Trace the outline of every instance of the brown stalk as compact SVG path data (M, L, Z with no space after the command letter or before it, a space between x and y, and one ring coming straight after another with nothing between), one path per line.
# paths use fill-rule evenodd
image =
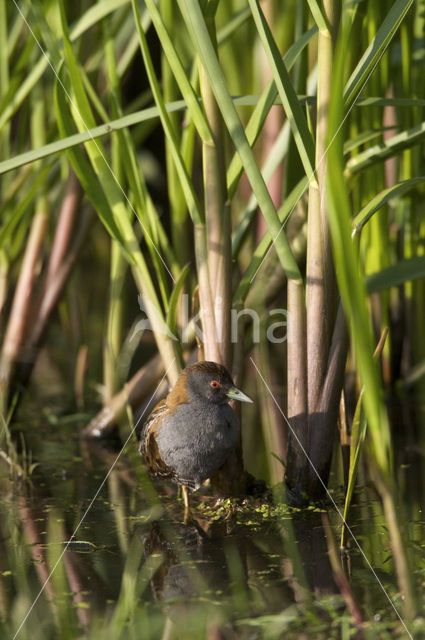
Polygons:
M201 67L200 76L200 83L205 113L213 139L203 141L203 175L207 241L207 253L206 258L208 273L209 289L208 291L206 268L201 263L197 254L200 299L203 312L204 348L205 358L214 360L223 364L230 370L232 362L231 339L231 304L232 300L231 279L231 224L230 207L227 202L225 161L224 156L224 130L221 114L218 107L205 70ZM246 479L243 467L241 441L219 472L215 473L211 480L213 490L219 495L236 495L245 492ZM217 47L216 39L214 17L206 17L206 22L213 42ZM208 303L210 317L205 320L204 315ZM203 282L200 280L203 272Z
M11 327L17 314L21 314L20 322L13 326L13 331L4 339L3 354L7 345L14 341L15 351L19 336L19 347L12 362L10 350L2 361L2 366L9 361L9 366L13 364L9 374L9 388L11 383L11 376L23 386L27 383L36 360L36 352L42 341L50 317L70 276L73 267L86 238L93 216L92 212L84 215L75 237L70 245L71 235L74 229L76 213L81 201L81 189L74 175L71 173L58 220L47 271L35 309L32 305L31 289L33 285L35 267L39 257L47 219L33 219L34 237L31 231L10 317L9 323ZM33 323L29 325L30 313Z
M311 497L319 497L323 494L324 488L322 482L327 485L331 463L334 437L336 432L339 402L343 386L345 367L349 343L348 334L344 312L340 302L327 367L326 377L322 388L317 411L309 415L310 429L309 455L313 465L309 465L309 475L308 492Z
M34 216L24 255L5 335L0 360L0 413L5 414L7 406L10 384L14 369L19 359L30 319L31 296L38 263L47 227L47 212L39 210Z
M287 369L288 373L287 386L287 407L288 419L292 427L288 435L288 446L286 476L287 484L298 494L303 494L306 488L307 470L305 452L307 452L309 443L308 424L307 372L306 363L306 337L304 288L301 284L288 279L287 289L288 324L287 339Z
M224 153L224 129L221 114L217 104L205 70L201 67L200 78L200 85L205 113L213 139L203 141L203 174L206 226L208 241L208 265L211 294L214 301L215 337L217 344L214 349L220 356L219 361L227 367L231 367L230 316L231 298L231 225L230 208L227 202L226 185L226 175ZM215 26L213 18L205 18L212 39L215 44ZM206 346L207 352L210 346Z
M339 18L338 2L334 0L323 0L322 7L329 28L325 31L318 31L318 75L317 103L316 146L315 164L316 168L316 180L311 180L309 194L307 266L306 298L307 314L308 404L309 416L318 410L318 405L325 376L335 312L334 292L335 284L329 228L327 217L325 191L327 128L327 117L331 91L333 49Z
M202 321L204 358L211 361L220 362L221 358L221 351L218 343L214 306L211 289L208 260L208 250L205 224L195 224L194 229L194 240L199 289L199 301L202 317Z
M305 449L305 454L292 436L288 439L288 463L286 476L287 482L297 498L305 492L312 497L321 495L327 482L332 452L333 435L336 427L338 404L341 391L348 342L343 315L335 321L335 282L325 195L327 127L327 116L331 92L332 60L340 9L338 0L322 0L322 10L329 27L318 33L318 74L316 140L316 178L310 182L308 213L307 275L305 300L293 283L288 283L288 301L289 323L306 327L304 335L297 334L299 327L288 333L289 340L300 340L299 345L288 342L288 415L291 419L291 425ZM301 392L295 387L301 380L305 389ZM311 460L320 477L312 470Z
M113 429L117 421L121 416L125 410L127 403L134 409L138 407L154 390L159 380L164 373L164 365L160 354L156 354L147 364L137 371L127 383L124 388L112 397L102 409L90 422L83 431L83 435L90 437L97 437L105 435Z
M82 197L82 190L75 173L71 170L69 175L65 192L60 211L51 250L44 287L44 290L48 289L51 281L65 259L67 250L71 239L79 206L80 206Z
M265 162L269 155L281 130L284 113L281 105L273 105L270 110L265 120L261 135L262 145L261 153L262 151L263 162ZM282 203L283 163L280 163L267 183L268 190L277 211ZM264 89L272 78L272 75L265 51L261 47L261 65L262 85ZM274 0L265 0L262 4L262 9L264 16L273 32L275 13L275 4ZM267 230L267 226L264 218L259 211L256 233L258 242Z
M287 440L287 434L286 423L282 422L282 417L271 397L268 395L260 397L261 410L263 417L263 434L267 449L286 462ZM270 110L265 120L261 135L261 152L264 163L268 157L281 130L284 114L282 107L278 105L273 105ZM276 210L278 210L282 202L283 168L283 163L280 163L266 184ZM282 480L282 463L273 456L268 456L269 473L272 485ZM275 372L272 361L269 356L267 343L261 343L258 347L258 352L260 356L260 360L270 373L270 379ZM266 0L262 4L262 11L272 31L274 26L275 12L275 0ZM264 49L261 48L261 67L262 85L264 89L271 79L272 75ZM258 243L268 229L264 218L258 209L256 224L256 240ZM268 288L269 281L262 284L260 308L266 307L264 287ZM278 268L278 273L281 280L284 273ZM272 270L270 278L276 278ZM264 264L262 268L263 274L265 269ZM255 280L260 280L259 274ZM270 255L267 262L271 262Z
M34 324L25 343L24 350L25 357L18 373L19 382L26 385L36 360L35 354L41 343L49 322L50 317L58 302L68 280L78 256L84 244L90 227L94 219L94 212L90 210L84 214L74 238L67 251L64 249L62 255L63 261L55 272L49 268L44 289L44 294L39 304ZM58 224L68 226L66 218L61 216ZM59 258L59 250L56 254L55 261ZM62 234L61 228L58 235Z

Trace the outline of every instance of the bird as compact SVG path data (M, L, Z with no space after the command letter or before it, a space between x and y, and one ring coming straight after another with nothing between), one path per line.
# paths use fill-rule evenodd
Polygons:
M252 403L252 399L235 386L229 373L223 365L210 361L200 361L186 367L181 373L168 395L156 405L148 417L142 429L139 447L139 452L143 455L150 475L169 478L182 487L185 511L190 512L189 491L195 491L223 465L228 455L239 440L240 424L235 412L229 404L231 400Z

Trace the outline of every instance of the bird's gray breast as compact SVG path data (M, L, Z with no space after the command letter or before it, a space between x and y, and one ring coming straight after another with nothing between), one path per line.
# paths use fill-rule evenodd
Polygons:
M240 428L238 418L229 405L214 405L201 403L181 404L172 415L165 417L156 435L156 440L161 458L168 466L172 468L177 478L182 483L197 489L201 484L221 467L230 451L237 442Z

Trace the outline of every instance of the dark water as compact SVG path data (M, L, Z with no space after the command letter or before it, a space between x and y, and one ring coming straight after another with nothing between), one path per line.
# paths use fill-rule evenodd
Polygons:
M33 425L26 424L26 443L33 456L25 464L32 472L29 481L10 477L10 465L1 462L0 539L0 638L140 638L145 639L190 638L247 638L406 638L410 637L396 613L404 617L403 601L399 591L386 523L373 489L367 486L356 491L350 524L362 551L350 540L349 550L341 558L338 550L341 520L334 508L291 510L284 502L283 486L277 489L273 499L262 498L216 505L208 491L195 497L192 522L183 523L183 508L173 485L159 483L159 498L131 441L120 456L115 446L81 441L77 436L77 425L72 422L52 424L35 438ZM418 601L423 598L425 579L425 520L420 500L422 477L421 455L413 453L398 475L405 497L404 535L408 538ZM425 623L421 617L408 626L412 637L421 637ZM338 505L342 507L342 492L332 493Z

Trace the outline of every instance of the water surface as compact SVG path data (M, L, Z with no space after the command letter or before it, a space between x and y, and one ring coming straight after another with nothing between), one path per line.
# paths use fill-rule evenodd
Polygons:
M190 638L400 638L409 637L395 611L403 617L403 603L398 588L386 523L372 487L357 489L349 522L364 555L352 540L341 562L338 550L341 520L333 507L293 510L286 505L282 486L271 499L265 496L217 504L207 490L194 496L193 520L184 524L182 503L173 484L161 482L153 487L132 440L122 453L116 443L87 442L78 438L76 424L70 421L48 427L41 437L34 438L34 425L26 424L25 442L33 454L26 467L33 472L28 480L10 477L10 467L2 460L1 474L2 498L0 504L0 584L1 638L140 638L145 639ZM406 533L413 562L418 599L422 599L425 580L425 525L419 493L405 491ZM399 469L399 477L407 488L422 471L420 454L412 454L410 463ZM425 627L421 618L411 627L418 638ZM342 490L333 491L334 500L341 506ZM335 569L335 561L344 569Z

